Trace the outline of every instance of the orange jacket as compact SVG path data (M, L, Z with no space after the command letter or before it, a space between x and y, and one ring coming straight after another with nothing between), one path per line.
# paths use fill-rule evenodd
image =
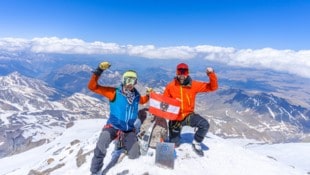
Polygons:
M89 82L88 87L90 90L96 93L104 96L108 98L110 100L108 101L113 101L115 97L116 92L116 88L114 87L102 86L98 84L98 82L99 76L93 74ZM139 104L143 104L147 102L148 102L149 98L148 96L142 96L141 95Z
M214 91L218 89L218 83L217 78L215 73L211 73L208 75L210 80L210 83L193 80L192 79L190 84L185 86L181 85L177 79L175 79L169 83L166 87L164 92L164 96L170 97L181 101L180 112L178 116L177 120L181 121L185 119L190 113L194 112L196 95L201 92L207 92Z

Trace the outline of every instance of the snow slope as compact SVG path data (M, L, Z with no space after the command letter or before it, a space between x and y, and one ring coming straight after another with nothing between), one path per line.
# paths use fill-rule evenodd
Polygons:
M223 139L210 134L204 141L205 157L198 157L192 150L190 143L192 138L193 130L188 127L184 127L182 135L184 142L180 147L176 149L176 156L174 170L155 166L155 153L152 155L142 156L138 159L130 160L125 157L123 161L110 170L108 174L116 174L128 170L129 174L140 175L144 174L155 175L180 175L184 174L233 175L262 175L273 175L277 174L286 175L302 175L310 172L309 160L310 144L283 144L282 146L268 145L253 144L249 146L245 146L244 141L240 142L233 140ZM63 134L53 141L47 144L20 154L0 159L0 175L19 175L34 174L40 172L43 174L60 175L80 175L90 174L89 169L93 148L94 148L101 129L106 121L102 119L77 120L74 126L66 130ZM105 159L105 165L110 158L115 145L111 145L108 154ZM289 154L284 154L288 150L293 150ZM155 152L151 148L150 152ZM287 160L297 160L290 162Z

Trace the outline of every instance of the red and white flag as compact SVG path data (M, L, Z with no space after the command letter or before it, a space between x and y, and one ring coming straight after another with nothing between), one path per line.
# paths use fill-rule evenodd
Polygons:
M149 94L151 95L150 96L149 105L150 103L149 112L152 114L156 116L170 120L177 120L177 119L180 109L181 102L175 99L163 96L162 94L157 94L153 92Z

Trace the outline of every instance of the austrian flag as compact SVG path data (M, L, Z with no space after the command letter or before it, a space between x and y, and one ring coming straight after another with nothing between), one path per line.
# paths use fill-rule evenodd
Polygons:
M177 100L172 98L166 97L160 94L157 94L153 92L149 94L151 95L150 96L149 105L150 103L149 112L152 114L158 117L164 118L170 120L176 120L178 116L180 109L180 101Z

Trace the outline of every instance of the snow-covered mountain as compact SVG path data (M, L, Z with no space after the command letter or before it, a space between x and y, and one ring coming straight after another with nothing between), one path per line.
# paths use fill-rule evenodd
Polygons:
M222 88L215 93L199 96L199 103L197 105L196 110L203 114L207 114L207 117L211 123L211 129L213 133L226 138L244 138L260 140L266 142L278 143L284 142L309 141L310 117L310 113L309 109L297 105L291 104L288 100L276 96L271 93L253 92L247 92L243 90L228 88L229 89Z
M16 72L0 78L0 134L0 157L21 152L23 151L51 141L63 133L66 128L72 126L72 121L87 118L97 118L107 116L107 108L106 104L101 102L97 99L80 93L76 93L68 97L62 97L62 94L55 89L47 86L43 81L27 77L24 76Z
M310 141L309 83L308 79L263 70L232 68L198 59L191 62L191 76L197 80L208 80L203 72L206 65L213 65L219 78L220 88L217 92L197 96L196 111L208 119L211 125L209 137L204 144L210 147L205 158L199 158L191 154L189 140L176 150L177 154L176 161L177 167L174 171L154 167L154 157L143 157L136 161L125 160L111 171L113 175L128 169L130 174L187 174L191 173L210 174L301 174L310 170L306 168L299 168L301 162L306 163L301 167L310 167L308 161L289 162L292 157L305 157L305 152L309 152L302 143L295 144L265 145L261 143L306 142ZM0 158L0 174L49 174L88 174L90 159L94 145L104 121L90 120L83 120L93 118L104 118L109 111L106 99L96 95L87 89L87 84L92 71L102 59L93 59L93 56L36 54L20 53L0 53ZM115 87L120 84L121 75L124 70L133 69L137 71L139 75L137 88L143 94L146 87L151 87L158 92L162 92L167 82L171 81L175 74L175 65L182 60L158 60L119 58L103 58L112 63L112 67L103 73L99 83ZM223 138L243 138L259 140L260 144L236 143L232 140ZM293 152L301 150L295 154L285 158L285 151L280 155L272 149L278 149ZM143 163L147 165L142 167L135 166ZM262 169L257 172L249 169ZM38 156L34 161L33 154Z
M175 150L175 160L174 169L169 169L157 166L155 163L155 157L154 150L150 148L150 154L146 155L132 161L126 157L118 164L107 173L117 175L115 174L147 175L176 175L183 174L236 175L262 175L273 175L277 174L286 175L304 175L310 173L310 154L304 154L310 151L310 147L309 143L296 143L288 144L268 145L259 143L252 140L239 140L223 139L209 133L204 140L204 147L205 157L199 157L193 152L190 144L192 140L193 133L193 129L188 127L184 127L182 133L183 142L180 147ZM63 175L90 174L89 170L94 148L102 127L107 120L103 119L76 120L74 126L69 128L60 136L49 143L22 153L0 159L0 175L6 175L38 174ZM105 166L111 158L111 154L114 148L114 144L111 144L104 162Z
M50 77L48 83L57 82L58 86L62 86L66 91L50 87L47 83L37 79L27 77L15 72L1 78L0 112L1 116L0 138L3 143L0 147L0 155L4 156L15 153L21 152L28 149L45 143L55 138L62 133L65 128L71 125L71 121L83 118L93 118L105 116L108 110L107 104L101 97L93 98L87 95L95 95L86 90L88 80L91 68L85 65L65 65L64 68L52 73L55 76ZM254 139L269 142L309 141L309 110L300 106L292 105L286 100L267 93L259 93L250 94L242 90L237 90L230 88L225 89L221 88L218 92L204 95L198 97L196 110L208 119L211 124L211 131L219 136L226 138L245 138ZM156 91L160 91L164 88L159 85L169 81L167 77L163 75L156 77L146 73L140 78L146 81L139 80L138 89L143 93L144 88L150 84L159 83L157 88L153 87ZM106 85L117 86L120 82L121 75L120 71L108 70L102 75L109 78L101 78L101 83ZM76 90L78 92L83 89L84 93L72 93ZM67 90L73 94L68 96Z
M198 96L197 105L196 110L208 119L212 123L211 130L218 135L229 138L244 138L255 139L263 141L276 143L280 142L303 141L308 141L310 138L310 110L300 105L295 104L290 100L274 94L279 94L279 91L286 89L287 87L278 86L277 92L269 92L254 90L241 89L230 87L220 85L220 89L216 92ZM140 70L141 75L138 79L138 90L144 94L145 87L152 87L158 92L162 92L165 84L169 82L174 75L174 71L160 67L144 70ZM87 83L89 74L82 69L76 68L78 66L66 65L64 69L60 69L52 74L55 78L59 74L65 74L60 85L63 87L71 86L71 92L80 91L79 86L72 81ZM99 83L110 86L118 86L121 78L121 71L117 70L108 70L103 73ZM205 79L205 76L194 72L193 75L200 79ZM76 75L71 70L76 70ZM86 94L93 95L91 92ZM88 76L79 76L83 74ZM91 70L90 66L87 70Z

